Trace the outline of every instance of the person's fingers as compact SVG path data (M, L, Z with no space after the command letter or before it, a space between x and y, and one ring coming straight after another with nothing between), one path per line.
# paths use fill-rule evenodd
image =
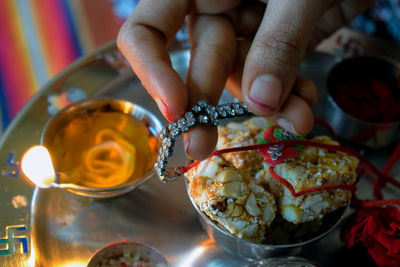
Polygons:
M254 36L262 20L264 11L265 9L265 5L257 1L244 1L241 5L234 9L230 10L224 14L229 17L234 28L236 33L236 36L240 38L246 38L253 39Z
M278 111L285 102L293 86L297 76L299 67L314 28L319 18L327 4L323 1L315 0L296 1L288 0L270 0L262 21L247 57L243 75L242 87L243 98L248 107L256 114L262 116L267 117ZM305 113L308 117L293 122L296 128L303 129L302 123L311 124L313 119L311 113Z
M236 54L236 46L235 33L229 20L225 16L211 15L201 15L197 16L190 16L188 22L188 28L190 33L191 51L191 57L190 66L186 80L186 84L189 90L189 103L191 107L199 100L204 99L211 104L217 104L225 85L226 80L232 70ZM186 155L193 159L202 159L208 156L214 150L217 140L217 129L210 127L199 127L192 130L184 136Z
M326 11L321 17L318 23L311 40L309 44L308 51L310 51L323 40L340 28L348 24L360 13L364 11L373 6L376 0L344 0L340 5L336 5Z
M258 1L245 1L238 7L225 13L229 18L235 30L237 43L237 53L235 63L231 74L226 83L226 87L232 95L238 99L242 100L242 78L245 61L253 39L262 20L263 14L265 9L265 5Z
M242 90L241 90L243 70L248 51L249 51L252 42L246 39L240 39L238 40L237 41L237 51L235 63L232 71L229 77L228 78L225 86L232 95L236 98L242 100Z
M216 105L224 87L225 82L228 76L231 72L236 55L236 45L235 34L232 26L228 19L223 16L213 15L199 15L201 16L191 17L188 21L188 28L190 33L191 53L190 67L186 79L186 84L190 91L190 104L195 104L200 98L205 98Z
M195 0L193 1L192 2L192 10L193 10L198 14L220 14L236 7L244 0L226 0L222 1L208 0Z
M316 105L318 98L317 88L316 87L313 81L312 82L309 78L302 76L298 76L294 84L292 94L296 95L303 99L308 105L312 106Z
M312 130L314 121L307 118L312 118L312 111L310 106L305 100L298 96L290 94L285 102L279 111L271 116L266 118L267 120L277 124L288 131L294 134L298 135L302 135L306 134Z
M377 1L375 0L345 0L337 7L341 9L343 21L342 19L342 25L337 25L337 29L342 26L349 24L358 14L372 7Z
M309 79L305 77L299 76L296 80L293 88L292 95L289 95L288 99L279 111L267 119L272 122L278 124L294 134L304 134L310 131L313 126L313 120L304 119L312 116L311 106L314 106L317 102L318 97L316 85ZM240 93L238 86L242 74L239 69L237 73L233 73L229 79L227 85L229 85L228 89L231 93L233 95L239 99L241 99L241 95L237 95ZM296 125L292 122L296 122Z
M164 116L169 120L176 120L186 111L188 103L188 98L186 86L178 74L172 68L167 48L168 43L173 39L176 33L183 24L186 15L190 7L189 0L185 1L180 1L167 0L163 1L140 1L133 13L122 26L117 39L118 47L127 59L144 86L157 103Z
M218 138L218 133L216 127L206 126L197 127L192 129L187 133L184 134L184 147L186 155L189 159L196 160L202 160L206 158L210 155L215 148Z
M241 84L243 71L243 67L245 60L247 54L251 45L250 41L244 39L239 41L238 40L237 50L237 54L235 64L233 70L226 83L226 87L232 95L238 99L242 100L241 89ZM298 76L293 87L292 92L293 94L298 96L307 102L311 107L317 104L318 97L317 89L313 81L306 77L302 76Z

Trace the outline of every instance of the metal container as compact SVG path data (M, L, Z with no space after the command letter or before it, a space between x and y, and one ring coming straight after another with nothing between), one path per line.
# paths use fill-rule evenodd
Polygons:
M220 247L233 256L238 257L246 261L253 262L259 264L268 264L280 257L300 255L310 251L315 247L318 241L338 226L343 219L347 208L347 206L332 212L333 216L331 216L332 220L327 223L323 223L321 227L322 231L314 237L308 240L299 243L276 245L260 243L255 243L245 239L241 239L235 236L230 234L201 211L194 201L190 196L188 188L188 182L185 178L189 198L196 211L201 224L203 228L211 239L213 239Z
M118 242L114 242L109 244L95 252L95 253L91 258L87 266L88 267L97 267L106 266L105 262L109 259L118 259L123 256L127 254L134 254L139 255L143 258L141 260L146 262L152 266L162 267L166 267L170 266L166 259L159 251L152 247L143 243L128 241L120 241ZM115 264L115 266L121 266L116 264Z
M400 136L400 121L396 121L384 123L376 123L365 121L354 116L343 110L338 104L332 96L338 83L351 79L368 79L375 77L389 82L398 89L398 77L399 69L398 64L387 59L369 56L361 56L341 60L340 62L333 66L328 75L326 82L327 94L325 112L324 116L326 121L333 127L339 137L356 144L375 149L386 147L396 142ZM371 109L376 108L371 105ZM400 90L397 90L399 95Z
M288 257L282 257L271 259L271 261L267 263L266 263L265 267L286 267L284 266L293 267L320 267L320 265L303 258L296 257L290 256L286 256Z
M41 137L41 145L46 146L50 143L57 133L57 130L67 124L72 119L82 114L86 114L89 112L105 110L115 112L120 112L124 114L128 114L142 121L147 127L152 135L158 139L158 135L162 127L160 120L152 113L148 110L138 105L128 101L108 98L93 98L74 103L64 108L48 121L43 130ZM154 170L151 166L144 175L138 178L113 187L98 188L74 184L55 184L55 187L63 188L73 193L85 196L101 198L118 196L128 192L134 189L154 175L156 174ZM151 165L152 167L154 162L153 161ZM57 159L52 160L57 161Z
M89 97L108 97L133 101L155 114L163 123L167 123L154 101L131 70L116 60L123 59L114 42L75 62L52 81L46 84L29 102L3 133L0 143L0 160L2 164L0 180L0 239L0 266L86 266L93 254L99 249L116 240L132 240L150 245L160 251L173 267L194 266L226 266L233 267L256 266L226 252L208 236L199 223L197 211L193 207L186 192L184 179L179 179L173 183L163 184L155 176L149 179L138 188L119 197L103 199L90 198L71 193L66 190L55 188L44 189L32 186L18 171L18 162L27 148L40 143L40 137L46 123L52 116L48 111L50 104L49 97L60 96L63 100L71 87L77 88ZM313 250L300 256L325 267L342 266L372 266L370 255L363 249L347 250L339 237L339 227L336 228L319 241ZM302 64L301 74L313 80L319 89L318 93L322 100L325 93L325 78L335 61L336 38L331 38L328 43L332 48L326 53L312 52ZM171 61L174 68L183 78L189 67L190 51L186 48L174 46L171 52ZM372 44L375 53L380 54L384 53L400 61L400 46L383 47L370 42L354 31L345 36L367 45ZM179 166L185 163L186 158L182 142L178 141L170 162L172 166ZM386 150L378 154L367 151L365 155L378 168L382 168L390 155ZM361 179L358 185L364 199L373 199L372 182L369 176ZM387 199L398 197L398 192L389 188L384 192ZM394 164L391 174L396 177L400 176L400 164ZM230 94L223 94L223 101L231 102ZM316 116L322 117L322 112L315 112Z

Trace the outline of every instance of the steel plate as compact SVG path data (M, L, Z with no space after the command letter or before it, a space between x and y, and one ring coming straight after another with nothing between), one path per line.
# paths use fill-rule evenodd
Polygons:
M195 212L187 196L183 178L171 184L163 184L154 176L140 187L122 196L109 199L96 199L79 196L60 189L37 189L23 178L19 170L19 160L25 150L31 146L39 143L41 131L54 110L53 96L69 101L78 97L104 96L129 100L147 108L165 122L152 99L145 91L138 80L122 59L114 43L102 48L94 54L79 60L45 86L25 107L3 135L0 144L1 175L0 180L0 266L85 266L94 252L108 243L123 240L130 240L145 243L159 250L173 266L252 266L247 263L226 253L208 237L202 229ZM333 39L320 48L322 52L315 52L305 59L301 68L301 72L315 81L320 91L320 97L324 99L324 81L327 73L337 59L337 46L332 45ZM347 256L339 237L337 229L323 239L313 253L301 256L324 266L347 265L341 260ZM171 57L174 68L184 77L188 67L189 52L186 46L178 45L171 49ZM363 151L378 167L382 166L390 153L389 149L381 151ZM360 184L359 197L371 197L371 177L366 177ZM176 165L186 163L182 147L177 145L170 163ZM371 262L365 252L361 251L355 258L360 261ZM324 108L323 101L315 109L316 114L322 114ZM395 191L390 188L385 192L388 197L395 197ZM400 173L400 167L398 163L392 173ZM358 34L347 31L345 34L359 38ZM224 94L223 100L231 99L229 94ZM400 55L399 50L393 50L394 54Z

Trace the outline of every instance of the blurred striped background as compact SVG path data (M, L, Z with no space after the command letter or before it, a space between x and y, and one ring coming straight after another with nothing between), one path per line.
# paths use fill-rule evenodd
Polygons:
M77 58L94 50L101 45L115 39L120 26L125 18L133 9L135 5L135 0L18 0L0 0L0 105L2 117L2 128L5 129L10 122L35 92L49 80Z
M0 109L1 115L0 132L6 128L9 123L39 88L76 59L94 50L103 44L115 39L122 23L133 10L139 0L0 0ZM400 0L377 0L375 7L356 18L350 26L352 28L394 43L400 43Z

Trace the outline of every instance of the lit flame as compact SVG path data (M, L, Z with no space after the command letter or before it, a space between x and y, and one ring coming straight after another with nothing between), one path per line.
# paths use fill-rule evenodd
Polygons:
M197 245L196 244L196 249L192 250L187 256L186 254L184 260L181 264L179 262L177 266L181 267L192 266L196 265L196 261L204 254L209 252L215 250L216 244L212 239L207 239L201 243Z
M34 146L27 150L24 154L21 161L21 167L22 171L26 177L36 185L40 187L47 188L51 186L56 180L56 175L49 152L44 146Z
M26 266L30 267L34 267L36 262L36 256L35 247L32 241L30 247L31 248L30 251L30 255L27 261L27 262Z

